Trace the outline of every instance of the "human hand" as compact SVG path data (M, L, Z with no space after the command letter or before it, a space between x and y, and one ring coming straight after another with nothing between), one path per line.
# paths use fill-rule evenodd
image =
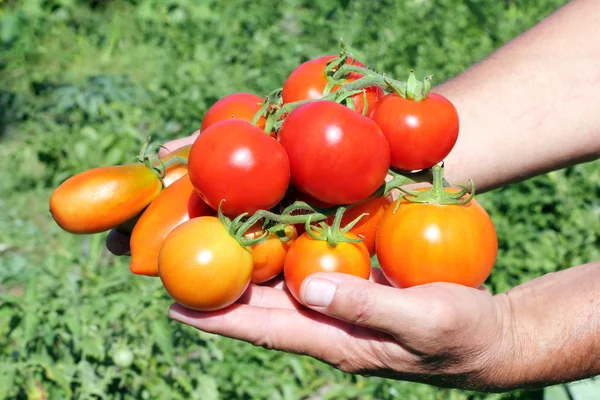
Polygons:
M373 279L369 281L340 273L317 273L306 279L301 288L301 299L309 308L302 306L280 285L276 287L251 286L238 303L217 312L195 312L175 303L169 310L170 318L207 332L245 341L261 347L312 356L346 372L422 382L438 386L485 390L495 390L503 387L503 374L510 368L512 336L507 334L510 318L509 307L485 290L441 283L403 289L387 287L379 269L373 269Z

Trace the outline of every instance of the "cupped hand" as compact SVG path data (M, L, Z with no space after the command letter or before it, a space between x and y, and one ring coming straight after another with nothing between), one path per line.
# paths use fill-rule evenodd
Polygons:
M301 288L301 298L306 307L297 303L287 291L279 287L252 286L238 303L217 312L195 312L175 303L169 310L170 318L205 331L248 342L261 347L312 356L346 372L422 382L438 386L488 390L501 388L502 375L508 367L504 361L514 345L506 332L511 313L504 304L484 289L475 289L453 284L440 283L405 289L399 289L384 285L379 269L373 269L373 279L369 281L339 273L315 273L304 281Z

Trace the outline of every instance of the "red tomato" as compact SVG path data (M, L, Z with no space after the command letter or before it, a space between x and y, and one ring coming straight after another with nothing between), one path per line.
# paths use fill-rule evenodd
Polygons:
M294 297L299 301L299 293L302 282L311 274L319 272L335 272L344 273L368 279L371 271L370 258L367 248L362 242L356 243L342 242L332 248L326 241L312 239L308 234L304 232L289 250L284 262L284 277L286 285ZM346 234L347 238L358 239L355 234Z
M278 136L280 142L288 153L291 169L291 181L296 188L320 201L334 205L354 203L365 199L374 192L384 181L388 171L390 157L389 146L380 128L369 118L354 112L344 106L331 101L317 101L304 104L293 110L284 121Z
M206 216L192 219L180 225L167 235L160 249L158 261L160 278L166 290L176 302L190 309L201 311L214 311L231 305L244 293L250 282L253 267L251 250L242 246L230 235L225 227L216 217Z
M88 234L97 233L109 230L134 218L162 191L163 187L162 183L156 174L149 168L142 164L141 163L94 168L78 174L68 179L55 189L50 198L50 211L54 219L61 228L71 233Z
M391 195L384 197L377 197L369 200L347 209L342 217L341 226L343 228L362 214L367 214L360 219L357 224L352 227L349 232L361 237L371 256L375 255L376 235L378 226L388 206L392 201ZM326 220L329 225L333 224L334 215Z
M255 115L261 108L265 100L259 96L254 94L241 92L242 93L236 93L226 96L219 100L210 107L206 113L203 119L200 130L203 131L212 125L218 122L231 119L237 119L246 121L251 123ZM266 118L261 116L257 122L257 127L261 129L265 128Z
M322 97L327 84L327 80L325 74L326 62L338 56L323 56L303 63L293 70L284 83L282 94L282 99L284 104L302 100L313 99L318 99ZM367 103L367 115L370 115L371 111L378 99L384 96L383 89L377 86L365 88ZM356 95L352 96L354 103L356 112L362 113L364 108L364 95L361 93ZM363 76L357 73L351 73L346 82L355 81ZM364 67L363 64L348 57L347 64L352 64L357 66ZM332 92L339 90L340 86L333 86Z
M198 196L191 183L188 175L185 175L163 191L147 208L140 217L133 229L130 242L131 254L130 269L132 273L141 275L158 276L158 256L160 248L166 236L175 228L191 218L214 214L213 210Z
M284 197L290 181L290 169L289 160L285 150L278 142L256 127L245 121L237 120L227 120L215 124L199 135L192 147L189 158L188 167L190 179L196 190L200 195L213 209L217 210L222 199L226 201L222 205L223 214L235 216L247 212L251 214L260 209L271 209Z
M389 206L382 219L377 232L376 252L383 273L392 285L403 288L435 282L449 282L477 288L488 278L493 267L497 252L497 237L493 223L488 214L474 198L465 205L443 205L411 203L403 199L397 211L394 214L395 204Z
M266 240L252 246L253 259L254 267L251 280L252 283L258 284L266 282L274 278L283 271L285 257L289 249L298 237L295 227L291 225L286 229L286 233L292 236L290 240L283 242L276 233L271 233ZM259 225L250 229L245 235L246 238L253 239L260 236L264 233Z
M391 155L391 165L397 169L410 171L429 168L443 160L451 151L457 140L459 129L459 119L457 111L452 103L444 97L435 93L430 93L426 99L419 101L405 99L392 92L378 101L371 116L373 120L380 126L390 145Z

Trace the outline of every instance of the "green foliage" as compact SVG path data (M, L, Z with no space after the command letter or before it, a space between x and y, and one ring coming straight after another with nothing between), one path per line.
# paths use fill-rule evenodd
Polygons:
M104 235L74 236L61 231L46 212L50 190L67 177L88 168L131 161L149 135L159 142L188 134L198 128L205 110L220 97L238 90L264 94L281 85L289 72L299 63L316 56L336 53L341 36L356 57L375 69L402 79L412 67L422 76L432 74L438 83L460 72L556 9L564 0L490 2L481 0L281 1L104 0L5 0L0 9L0 141L0 244L0 398L19 399L53 398L152 399L293 399L304 398L341 399L531 399L540 397L540 391L495 395L437 389L425 385L347 375L310 358L269 351L221 337L205 334L169 321L165 312L171 302L157 280L129 274L127 259L110 256L104 248ZM487 284L493 291L504 291L517 284L555 270L598 259L600 246L598 216L600 192L598 162L552 173L480 196L495 221L500 239L499 261Z

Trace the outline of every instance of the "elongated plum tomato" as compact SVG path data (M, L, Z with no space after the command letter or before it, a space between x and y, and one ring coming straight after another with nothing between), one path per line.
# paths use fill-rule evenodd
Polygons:
M158 256L161 245L168 234L175 228L191 218L210 215L214 215L214 211L201 199L194 189L187 174L160 193L142 214L135 226L131 235L130 244L131 252L130 269L132 273L140 275L158 276Z
M457 141L459 130L459 119L457 111L453 104L446 98L436 93L430 93L424 100L416 101L403 98L393 92L385 96L376 103L371 118L380 126L390 145L391 153L391 165L397 169L406 170L417 170L429 168L443 160L450 152Z
M328 61L338 57L331 55L316 58L305 62L296 67L287 78L282 89L282 100L284 104L302 100L314 99L318 99L323 97L326 86L328 82L325 75L325 69ZM352 96L356 112L363 113L365 102L365 96L367 101L367 115L370 115L378 99L384 96L383 89L377 86L373 86L365 89L364 95L360 93ZM355 73L350 73L345 82L350 82L361 78L363 74ZM347 64L363 67L365 66L358 61L348 57ZM332 88L331 92L336 92L341 87L337 85Z
M392 201L391 196L373 198L357 205L347 209L342 217L341 226L343 228L361 215L365 214L349 231L362 239L369 252L370 256L375 255L376 237L377 229L386 209ZM331 225L333 223L334 217L327 218L327 223Z
M103 167L91 169L78 174L68 179L55 189L50 198L50 211L54 219L61 228L71 233L88 234L103 232L113 228L131 219L140 213L161 192L163 185L155 172L140 163L123 165Z
M283 147L288 153L291 170L291 181L296 188L320 201L334 205L354 203L365 199L375 192L378 187L383 184L390 165L390 152L388 143L380 128L369 118L361 115L338 103L324 100L307 103L296 108L288 115L281 127L278 138Z
M213 209L217 210L221 200L225 200L222 205L223 214L234 216L247 212L251 214L260 209L271 209L284 197L290 181L290 169L289 160L285 150L278 142L256 127L245 121L237 120L228 120L217 123L201 133L193 144L189 159L188 167L190 179L197 192Z
M285 234L291 238L287 241L282 241L276 233L270 233L267 239L252 246L253 260L254 267L251 280L252 283L258 284L266 282L274 278L283 271L285 257L289 249L298 237L295 226L291 225L286 228ZM253 239L261 236L264 233L259 224L249 230L245 235L246 238Z
M403 288L435 282L449 282L477 288L488 278L494 264L498 248L496 232L492 221L487 213L475 199L464 205L444 205L411 203L403 199L397 211L394 212L395 204L389 205L378 228L376 244L376 253L383 273L392 285ZM448 187L447 191L456 190Z
M370 278L371 267L369 254L365 245L361 242L356 243L342 242L333 247L328 244L328 242L311 238L307 233L303 233L289 249L284 262L284 277L286 285L295 298L300 301L299 293L302 282L311 274L319 272L336 272L349 274L366 279ZM347 238L358 239L356 235L349 233Z
M201 128L202 132L212 125L218 122L231 119L237 119L246 121L251 123L255 115L261 108L265 100L259 96L251 93L240 92L228 95L222 98L212 105L207 111L202 121ZM266 118L262 115L258 120L256 126L261 129L265 128Z
M242 246L231 236L217 217L203 216L184 222L167 235L160 249L159 256L159 276L166 290L175 301L188 308L200 311L214 311L231 305L241 296L249 285L253 268L251 249Z

